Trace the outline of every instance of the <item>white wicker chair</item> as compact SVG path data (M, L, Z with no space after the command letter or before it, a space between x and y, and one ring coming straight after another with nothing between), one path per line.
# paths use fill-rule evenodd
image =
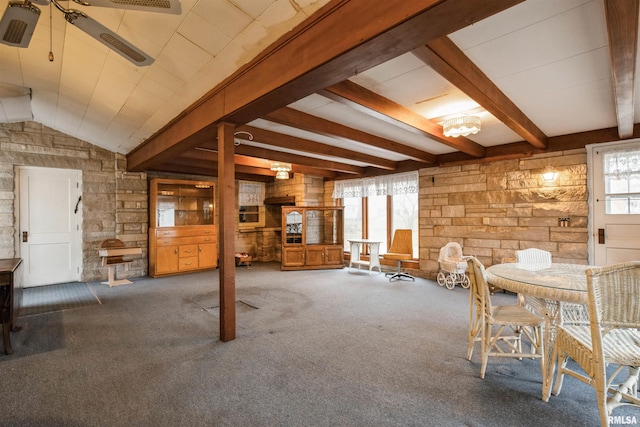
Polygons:
M482 363L480 377L484 378L489 357L539 358L542 375L544 371L543 342L542 333L543 318L516 304L501 306L492 306L484 267L476 257L469 257L467 261L470 281L470 318L467 357L470 361L476 341L481 343L481 355ZM522 339L523 335L531 342L531 353L522 353ZM510 329L513 334L505 335Z
M609 426L609 417L614 409L621 405L631 405L640 407L640 401L637 396L638 368L640 364L640 288L640 260L605 267L588 269L586 273L589 304L589 324L567 324L558 326L553 357L557 359L558 373L552 394L558 395L561 391L564 374L569 375L595 387L602 426ZM570 356L585 372L573 371L567 367L567 360ZM613 382L626 367L628 368L628 374L622 383L613 386ZM609 363L617 367L608 379L606 368Z
M543 250L535 248L528 248L530 249L519 250L515 252L517 262L520 263L552 264L552 256L550 252Z

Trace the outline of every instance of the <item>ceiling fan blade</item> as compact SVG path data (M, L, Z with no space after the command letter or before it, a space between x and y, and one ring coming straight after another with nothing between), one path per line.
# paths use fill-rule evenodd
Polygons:
M80 12L76 11L68 11L65 15L66 20L91 36L95 39L116 52L133 63L138 66L145 66L153 63L154 59L124 39L95 20Z
M9 2L7 9L0 22L0 43L16 47L26 48L29 44L40 15L40 9L28 1L21 1L19 2Z
M108 7L115 8L128 9L152 12L159 12L173 14L181 14L181 5L179 0L72 0L80 5L91 6Z

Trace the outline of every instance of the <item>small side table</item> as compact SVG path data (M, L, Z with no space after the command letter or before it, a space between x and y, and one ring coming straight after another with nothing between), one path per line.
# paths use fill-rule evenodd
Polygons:
M370 275L374 267L378 267L378 272L381 272L381 267L379 257L379 247L382 242L368 239L349 239L351 247L351 252L349 266L350 271L353 265L357 265L359 269L362 266L368 266ZM369 261L363 260L361 258L361 245L365 245L365 244L369 246Z
M11 343L10 332L20 330L16 323L22 303L22 259L17 258L5 259L0 260L0 322L2 325L2 331L5 350L5 354L9 355L13 353Z

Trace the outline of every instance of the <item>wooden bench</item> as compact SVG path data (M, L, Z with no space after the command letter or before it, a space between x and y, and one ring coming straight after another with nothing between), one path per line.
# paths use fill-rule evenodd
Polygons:
M107 239L101 244L101 248L99 250L99 255L102 259L102 265L108 267L108 282L102 282L102 284L107 284L111 287L126 284L130 284L134 283L127 279L116 280L115 275L116 265L124 265L127 269L129 265L133 260L123 258L126 256L141 254L143 250L139 247L125 247L124 243L118 239Z

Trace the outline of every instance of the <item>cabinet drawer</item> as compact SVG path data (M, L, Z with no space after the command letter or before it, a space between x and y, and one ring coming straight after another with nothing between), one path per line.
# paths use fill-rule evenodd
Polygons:
M208 227L202 226L197 227L177 228L164 228L156 229L155 233L157 238L170 238L177 237L200 236L215 236L215 226Z
M180 258L187 257L193 257L198 255L198 245L194 244L192 245L181 245L179 248L179 256Z
M187 245L203 243L216 243L217 241L216 237L211 235L206 236L199 236L164 238L157 239L157 246L180 245Z
M198 256L196 255L197 256L184 257L179 259L179 270L189 270L198 268Z

